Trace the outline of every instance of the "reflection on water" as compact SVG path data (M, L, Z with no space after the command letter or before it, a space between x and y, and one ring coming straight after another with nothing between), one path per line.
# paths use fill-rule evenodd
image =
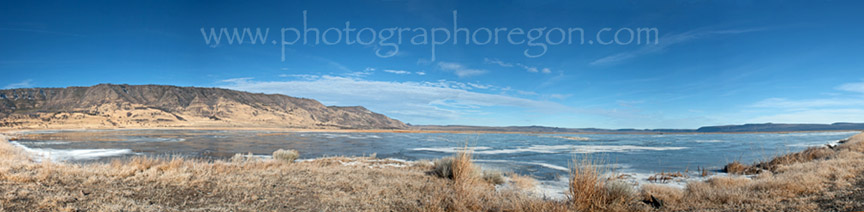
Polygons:
M736 160L747 163L768 158L780 154L835 142L853 135L858 132L831 132L776 134L674 134L652 135L590 134L570 135L407 133L346 133L312 132L224 131L182 130L94 130L90 131L42 131L30 132L15 142L35 154L40 154L54 160L78 162L99 161L142 155L155 156L178 155L209 160L229 158L236 153L250 153L258 155L268 155L277 149L297 149L301 154L301 158L313 158L325 156L360 156L377 153L378 157L409 160L432 159L451 155L463 147L468 146L473 148L477 162L486 167L532 175L540 179L553 180L558 176L567 174L567 167L574 158L586 154L594 158L601 158L617 173L649 173L691 170L701 167L717 170L729 162Z

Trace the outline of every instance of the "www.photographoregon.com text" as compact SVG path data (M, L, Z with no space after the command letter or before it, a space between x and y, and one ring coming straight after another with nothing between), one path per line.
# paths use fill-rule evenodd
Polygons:
M324 28L308 25L309 14L305 9L302 13L302 27L291 27L279 28L279 40L269 38L271 29L266 27L220 27L200 28L205 44L214 48L226 43L230 45L268 45L281 46L281 60L286 61L286 48L295 45L358 45L374 47L374 55L383 58L389 58L398 54L402 45L429 46L430 52L429 61L436 61L436 47L444 45L524 45L521 54L529 58L536 58L545 55L552 46L566 45L570 46L581 45L659 45L659 29L652 27L633 28L625 27L615 29L608 27L601 28L595 32L593 37L586 38L584 29L579 27L552 27L546 26L529 28L513 27L480 27L474 28L460 27L457 10L452 11L452 25L444 27L389 27L385 28L353 27L350 21L345 21L344 26Z

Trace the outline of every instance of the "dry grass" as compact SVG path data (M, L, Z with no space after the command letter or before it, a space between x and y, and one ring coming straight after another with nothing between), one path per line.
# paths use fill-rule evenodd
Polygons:
M521 175L513 173L511 173L507 175L511 184L514 186L512 187L522 190L529 190L534 189L537 185L538 184L537 180L529 176Z
M468 154L457 155L451 166L454 179L440 178L426 173L433 168L425 163L412 164L367 158L328 158L305 162L285 163L278 160L266 160L241 154L233 161L208 162L178 158L135 158L108 163L72 164L44 162L36 163L19 149L6 142L0 142L0 211L255 211L567 211L570 207L564 202L541 199L510 191L498 191L481 177Z
M350 158L336 157L303 162L287 163L239 154L230 161L207 162L180 158L136 158L108 163L72 164L46 162L36 163L19 149L6 142L0 142L0 211L316 211L649 211L655 205L662 211L783 211L852 210L861 207L861 198L853 196L839 200L832 198L849 194L849 188L861 182L864 171L864 152L864 137L857 136L835 148L827 155L821 152L802 153L782 159L770 169L752 177L713 177L703 182L691 182L683 189L657 185L644 185L637 191L624 182L609 177L599 162L585 157L574 161L571 169L567 202L538 198L513 189L495 189L490 179L473 162L470 151L462 151L452 157L432 162L405 163L365 157ZM533 178L512 174L507 176L513 186L528 191L537 184Z
M743 164L737 161L733 161L735 162L730 163L725 166L724 165L723 172L724 172L732 174L757 174L761 172L763 170L758 168L751 166Z
M803 151L779 156L767 162L763 162L755 165L756 168L772 171L776 171L779 167L792 164L824 159L834 155L835 151L833 149L826 147L811 147Z
M725 169L730 173L759 174L752 177L731 176L727 177L713 177L703 182L689 182L684 190L666 186L650 185L643 186L640 192L642 201L650 203L656 201L662 202L661 210L676 211L689 211L693 210L708 211L818 211L832 209L851 210L862 205L835 203L832 197L854 188L851 184L864 180L864 153L855 150L864 145L864 137L859 134L849 141L835 148L811 148L801 152L779 156L771 160L751 166L735 163L728 164ZM838 205L849 205L845 208L835 207ZM861 201L861 199L848 201Z
M294 162L298 157L299 159L299 152L295 150L288 150L281 149L277 150L272 153L272 157L277 160L289 162Z
M445 157L447 158L442 158L434 161L432 167L433 165L433 169L429 172L434 175L442 178L453 179L452 167L454 158L450 157Z
M651 176L647 179L649 182L658 183L665 183L681 178L685 178L690 177L680 172L662 172Z
M503 174L499 171L495 170L484 170L483 173L482 177L484 181L491 184L496 185L504 184L506 181Z
M601 175L603 174L596 164L585 155L581 160L574 160L570 170L569 191L568 196L575 207L580 211L597 211L605 209L606 196L605 187L605 181Z
M497 191L491 182L483 175L478 166L473 163L471 151L466 148L451 157L445 158L435 161L430 172L433 176L451 180L438 189L448 190L449 191L431 190L426 203L422 211L568 211L570 207L564 202L535 198L516 191L508 190ZM500 174L494 178L501 177Z
M631 205L633 196L632 185L630 185L631 189L625 189L622 183L605 176L609 174L609 170L602 168L602 160L593 160L587 155L583 155L578 160L574 159L570 171L568 197L576 211L632 211L641 207Z

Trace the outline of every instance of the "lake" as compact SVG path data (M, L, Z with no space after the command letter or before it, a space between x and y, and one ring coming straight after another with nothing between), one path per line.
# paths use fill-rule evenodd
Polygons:
M717 172L726 164L733 161L748 163L767 159L780 154L802 150L808 147L830 144L854 135L859 132L764 133L746 134L463 134L441 133L353 133L196 130L68 130L64 131L36 131L24 132L22 139L12 142L33 153L55 161L80 162L96 162L127 158L140 155L153 156L178 155L206 160L227 159L237 153L250 153L264 157L268 156L276 149L295 149L301 153L301 159L311 159L326 156L364 156L376 153L378 158L390 158L409 161L439 158L452 155L466 146L472 149L475 160L485 168L530 175L542 180L542 184L551 187L562 187L567 175L567 168L573 159L587 156L600 161L614 172L632 175L638 181L658 172L685 172L696 177L699 166Z

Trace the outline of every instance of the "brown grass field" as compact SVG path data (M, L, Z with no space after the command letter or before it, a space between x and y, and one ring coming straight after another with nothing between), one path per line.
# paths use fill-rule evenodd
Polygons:
M372 157L336 157L300 162L292 162L295 157L290 150L276 152L280 159L268 160L238 156L226 161L209 162L176 158L137 158L109 163L75 164L44 162L35 162L21 150L0 137L0 211L656 211L864 211L864 135L859 134L836 147L806 150L752 165L738 164L742 170L751 170L748 176L713 177L703 182L690 182L685 189L650 184L637 188L605 177L605 171L597 167L598 161L584 160L574 161L570 171L568 197L562 200L546 199L530 194L529 190L537 182L527 177L509 174L504 181L493 173L485 173L473 164L470 151L457 154L446 160L406 163L376 159ZM495 187L496 182L508 185Z

